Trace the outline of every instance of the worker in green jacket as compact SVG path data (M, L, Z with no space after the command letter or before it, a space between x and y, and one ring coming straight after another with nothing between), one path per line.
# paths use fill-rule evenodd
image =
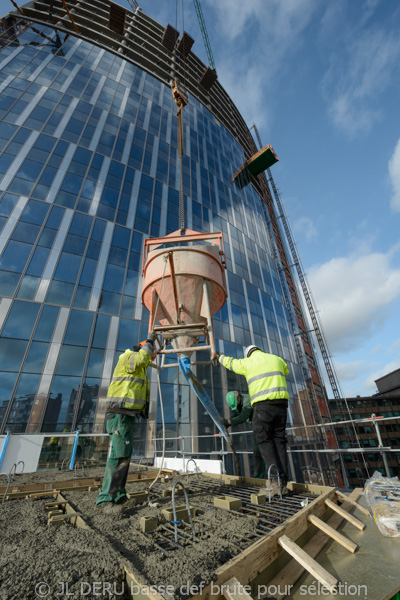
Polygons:
M282 358L275 355L266 353L256 346L252 345L245 348L244 359L236 359L222 355L219 356L219 362L226 368L236 373L246 377L253 413L252 422L255 441L258 445L268 473L269 466L274 463L279 469L282 487L285 487L288 480L288 466L286 448L287 441L285 433L289 395L287 388L286 377L290 374L287 365Z
M146 342L127 350L120 356L112 377L107 396L108 404L106 416L106 431L110 435L112 447L111 452L106 464L102 488L96 500L96 505L101 508L125 503L127 499L125 486L127 478L133 446L133 434L135 418L141 416L147 419L148 417L150 394L147 368L155 355L154 349L155 333L151 331Z
M225 427L234 427L244 422L252 423L253 410L250 401L249 394L241 394L237 391L230 391L226 396L226 401L232 410L232 416L229 420L224 419L224 423ZM254 478L265 478L265 467L258 444L253 440L254 472Z

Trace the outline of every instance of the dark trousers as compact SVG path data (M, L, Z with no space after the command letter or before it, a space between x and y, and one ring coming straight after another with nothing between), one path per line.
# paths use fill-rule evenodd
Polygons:
M253 406L253 413L252 422L254 437L266 466L267 473L271 464L275 464L285 484L288 480L288 466L286 448L287 442L285 432L287 416L287 403L276 403L268 401L256 402Z

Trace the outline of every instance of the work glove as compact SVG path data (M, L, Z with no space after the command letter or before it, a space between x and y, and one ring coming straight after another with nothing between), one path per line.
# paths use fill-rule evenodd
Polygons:
M154 345L154 343L156 339L156 335L154 331L151 331L148 335L147 340L145 341L149 342Z
M223 419L223 421L222 421L225 428L227 429L231 426L228 420L227 419Z

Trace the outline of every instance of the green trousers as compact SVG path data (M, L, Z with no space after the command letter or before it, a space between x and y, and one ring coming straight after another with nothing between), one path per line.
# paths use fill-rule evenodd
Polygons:
M125 487L128 474L133 445L134 416L130 416L116 413L107 413L106 418L106 431L110 435L112 447L111 452L106 464L102 488L96 500L97 505L107 502L118 502L126 496L126 491Z

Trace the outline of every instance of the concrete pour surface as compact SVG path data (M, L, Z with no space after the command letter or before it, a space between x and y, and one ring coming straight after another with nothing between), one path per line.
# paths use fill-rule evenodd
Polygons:
M0 600L51 598L96 598L121 599L129 598L129 586L124 582L123 563L143 585L154 586L166 598L180 598L193 594L193 585L205 585L213 579L216 569L247 546L240 537L257 530L258 518L246 515L238 516L220 509L210 508L215 494L197 491L183 476L168 479L165 483L157 482L153 488L160 493L151 495L151 501L159 503L159 507L150 507L147 502L137 506L128 507L121 514L108 514L95 508L96 492L64 492L64 496L90 527L90 531L75 528L67 523L60 526L48 526L45 505L50 499L8 500L0 509L0 541L2 549L0 560ZM163 552L155 545L153 535L140 532L139 521L141 516L157 516L160 525L164 522L160 510L172 507L171 498L161 498L161 491L178 480L182 481L187 489L191 506L202 508L194 520L196 535L194 544ZM128 493L148 489L151 482L140 481L127 484ZM47 480L57 480L57 472L44 474ZM176 496L176 505L184 504L184 496ZM36 473L34 482L41 481L40 473ZM188 526L182 531L192 534ZM32 483L32 474L30 479L20 483ZM93 469L87 476L95 476ZM217 485L217 480L207 480Z

